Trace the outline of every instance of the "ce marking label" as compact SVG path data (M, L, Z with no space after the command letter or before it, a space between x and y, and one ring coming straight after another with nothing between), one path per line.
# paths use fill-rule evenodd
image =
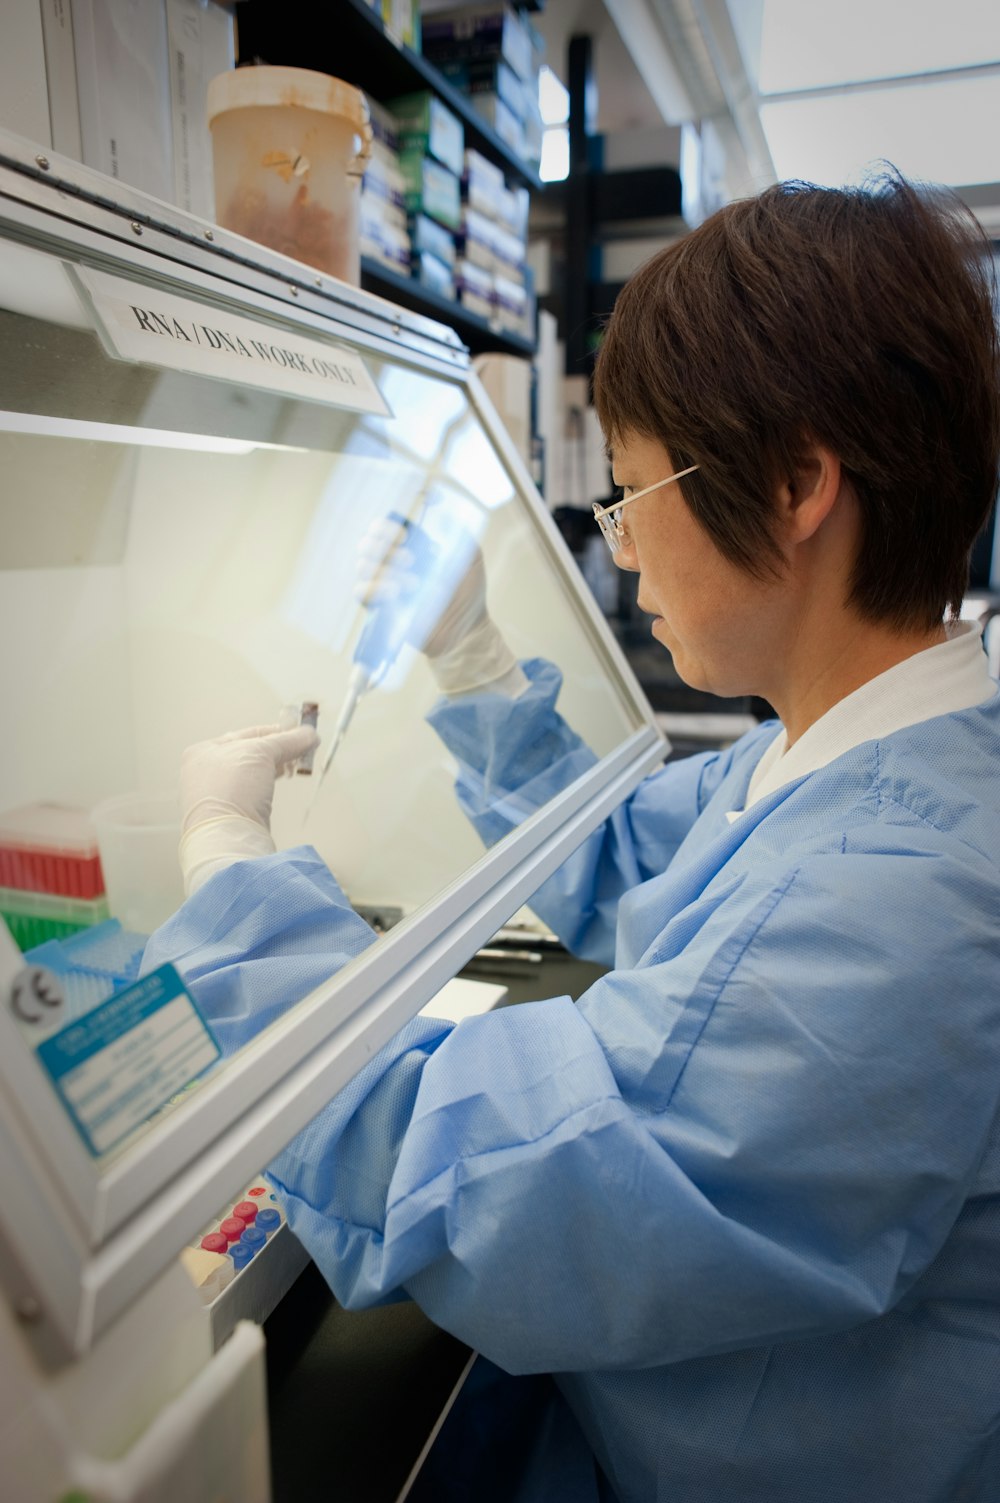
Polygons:
M41 966L32 966L24 969L12 981L10 995L10 1005L15 1017L27 1024L51 1023L57 1020L64 1006L64 997L61 987L52 973Z

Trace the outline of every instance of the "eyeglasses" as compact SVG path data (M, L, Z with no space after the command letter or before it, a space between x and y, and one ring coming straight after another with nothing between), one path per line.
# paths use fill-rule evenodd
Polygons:
M595 503L593 509L595 518L612 554L617 554L622 547L625 536L625 530L621 520L621 512L625 506L655 490L679 480L699 469L700 465L693 465L685 469L638 491L608 507L602 508Z

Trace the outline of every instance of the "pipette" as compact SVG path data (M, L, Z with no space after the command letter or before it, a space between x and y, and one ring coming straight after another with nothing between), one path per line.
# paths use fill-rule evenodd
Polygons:
M361 698L395 660L406 641L424 600L420 584L427 580L437 550L423 529L397 513L391 511L387 518L401 528L399 539L386 555L382 568L386 568L398 548L405 545L412 556L413 575L410 589L372 606L353 653L353 664L340 714L334 727L330 744L320 768L313 795L314 802L328 770L348 728Z
M334 728L330 745L321 765L315 789L317 793L350 722L360 699L370 685L370 677L362 665L356 664L352 669L346 694L338 719Z

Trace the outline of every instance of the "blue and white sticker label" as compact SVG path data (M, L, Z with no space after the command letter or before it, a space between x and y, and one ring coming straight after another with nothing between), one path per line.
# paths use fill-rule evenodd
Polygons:
M100 1004L40 1044L36 1053L93 1155L107 1153L219 1059L221 1050L173 966L165 965Z

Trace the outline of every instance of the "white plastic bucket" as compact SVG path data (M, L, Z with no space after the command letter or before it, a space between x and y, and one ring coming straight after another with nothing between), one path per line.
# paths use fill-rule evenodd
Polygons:
M151 794L129 793L112 798L94 807L90 816L95 829L111 915L119 920L125 929L147 935L172 914L185 899L178 855L180 817L176 793Z
M331 75L287 67L251 66L223 73L210 80L206 109L212 136L217 223L222 226L357 286L360 274L358 217L361 182L370 152L372 136L367 103L361 91Z

